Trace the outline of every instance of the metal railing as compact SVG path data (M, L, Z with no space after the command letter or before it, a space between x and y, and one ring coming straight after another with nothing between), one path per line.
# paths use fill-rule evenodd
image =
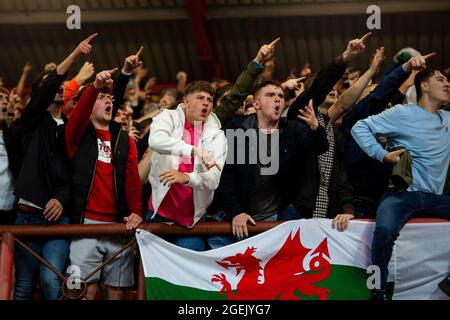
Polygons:
M29 251L50 269L57 274L61 281L63 287L68 279L25 245L20 239L25 238L52 238L56 237L77 238L81 238L125 235L131 233L125 229L125 224L97 224L95 225L56 225L48 226L40 225L18 226L6 226L0 225L1 248L0 255L0 300L10 300L12 291L14 262L14 247L15 243L21 245ZM232 232L231 223L227 222L202 222L197 224L194 228L190 229L177 225L170 225L166 223L142 223L139 228L153 233L158 235L165 236L224 235L230 235ZM255 226L248 225L249 234L252 235L266 231L282 223L280 220L276 222L260 222ZM141 260L139 260L138 292L137 295L138 300L145 300L146 298L144 274ZM127 245L90 273L94 274L106 264L128 247L132 245L135 241L130 241ZM82 295L75 295L79 299Z

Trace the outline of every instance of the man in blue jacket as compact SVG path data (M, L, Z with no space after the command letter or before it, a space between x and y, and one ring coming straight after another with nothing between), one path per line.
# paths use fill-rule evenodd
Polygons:
M416 75L415 82L418 99L418 104L398 105L379 114L357 122L350 133L361 148L371 157L380 162L395 164L400 161L400 156L404 149L388 152L378 142L375 137L382 136L387 137L389 149L401 147L407 149L412 157L412 181L407 189L401 189L391 185L382 198L377 210L376 223L372 248L373 264L379 266L381 273L381 287L374 290L373 295L374 299L385 299L388 273L388 265L391 257L394 244L402 227L415 214L424 214L428 217L450 219L450 196L442 196L450 157L450 113L440 109L449 100L450 90L450 85L447 79L440 71L428 68L421 71ZM427 59L434 54L412 58L405 69L425 68Z

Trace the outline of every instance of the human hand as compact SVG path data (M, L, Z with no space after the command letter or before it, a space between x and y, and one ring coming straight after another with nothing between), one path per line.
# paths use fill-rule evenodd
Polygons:
M186 82L187 80L187 73L183 71L178 71L177 75L176 76L176 80L177 78L178 82Z
M23 68L23 74L27 74L31 71L32 67L30 63L28 62L27 61Z
M54 198L48 201L44 209L43 215L46 220L50 221L56 221L59 219L63 212L63 207L59 200L58 200Z
M313 105L313 100L311 99L309 103L303 111L303 109L299 109L299 113L298 118L306 122L306 123L310 128L313 131L317 130L319 123L314 110Z
M376 52L373 58L371 63L370 68L373 72L377 72L379 67L381 63L384 59L384 47L379 47L381 48L376 49Z
M432 57L436 55L436 53L431 53L426 55L413 57L403 64L403 67L405 71L410 72L416 70L414 71L419 71L425 69L427 65L427 60Z
M143 221L142 217L139 215L135 213L131 213L129 216L125 217L124 218L126 230L132 230L137 228Z
M130 73L135 69L143 64L143 62L139 60L143 51L143 46L141 46L137 53L133 55L126 57L124 63L123 68L122 70L126 73Z
M174 170L170 170L163 173L159 176L160 178L160 182L164 185L168 185L169 187L173 184L175 183L184 184L188 183L190 179L188 174Z
M276 45L277 45L281 38L279 37L273 41L269 44L266 44L261 47L258 52L256 58L255 56L255 61L260 64L263 64L274 56L275 52Z
M128 134L129 134L129 135L133 140L137 142L139 140L140 132L136 129L137 128L133 126L130 130Z
M86 61L80 69L78 73L75 77L75 79L79 85L81 85L85 83L88 79L92 77L92 76L95 72L94 65L91 63Z
M90 43L98 34L99 33L94 33L79 43L79 44L75 49L73 52L74 56L77 57L83 54L88 54L90 53L92 49L92 45Z
M247 225L248 221L249 222L254 225L256 225L256 224L252 217L249 215L245 213L241 213L233 218L232 223L232 229L233 235L237 236L239 238L248 237L249 235Z
M118 69L119 68L113 68L115 69L102 71L97 74L93 84L96 89L100 89L105 86L113 83L112 76Z
M399 163L400 159L400 155L404 153L405 151L405 149L399 149L401 150L392 151L386 154L384 157L383 161L386 163L395 164Z
M338 214L332 221L332 227L334 230L336 226L337 228L337 230L341 232L345 230L348 226L349 221L352 219L354 219L354 215L352 214Z
M301 82L307 77L299 77L301 78L296 78L290 79L284 82L281 86L283 89L294 90L299 90L301 85Z
M354 39L350 41L349 41L348 45L346 49L343 53L342 56L345 63L347 63L350 61L359 54L365 49L365 45L364 43L372 34L373 33L369 32L362 37L358 39Z
M208 170L215 166L219 171L221 171L221 167L217 162L213 155L209 152L205 150L195 147L193 147L193 154L197 155L201 160L203 164L207 167Z

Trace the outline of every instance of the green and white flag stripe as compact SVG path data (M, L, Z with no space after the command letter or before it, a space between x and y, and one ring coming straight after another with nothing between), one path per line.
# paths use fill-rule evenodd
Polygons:
M171 299L181 300L204 299L281 299L316 299L320 297L330 299L370 299L370 291L366 285L367 276L366 269L371 263L371 245L374 227L374 222L352 220L344 233L331 228L331 219L310 219L286 222L268 231L225 247L203 252L198 252L178 247L145 230L138 230L137 237L142 257L147 290L147 299ZM450 223L409 223L403 229L395 247L390 266L390 281L395 281L394 298L407 299L442 299L447 297L435 286L450 270L450 249L446 240L450 231ZM242 265L255 263L261 268L258 274L252 276L251 268ZM225 283L229 285L228 290L220 291L226 287ZM320 268L313 270L315 264ZM285 246L289 242L290 250ZM299 230L299 238L295 236Z

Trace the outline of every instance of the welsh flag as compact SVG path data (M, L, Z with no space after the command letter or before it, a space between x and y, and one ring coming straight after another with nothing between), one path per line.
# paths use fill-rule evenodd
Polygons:
M142 257L146 282L147 299L178 300L270 300L274 299L287 300L320 299L324 300L361 299L370 299L370 285L376 283L376 272L369 268L371 264L371 245L375 222L352 220L344 233L331 228L331 219L310 219L286 222L268 231L222 248L201 252L180 248L144 230L138 230L136 235ZM407 223L396 243L390 266L390 281L394 299L449 299L436 285L450 272L450 248L449 244L450 222Z

